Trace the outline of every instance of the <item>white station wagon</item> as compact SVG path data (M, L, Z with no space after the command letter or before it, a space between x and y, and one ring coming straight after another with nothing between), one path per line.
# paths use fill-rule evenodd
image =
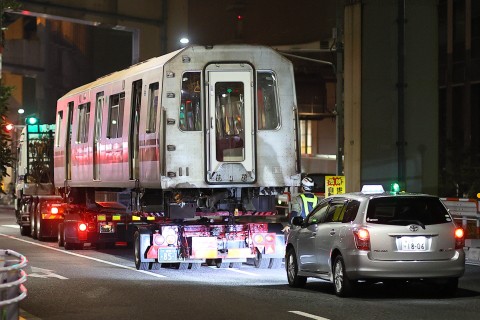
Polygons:
M335 195L322 200L306 218L298 217L293 218L292 227L288 236L286 251L286 268L289 285L293 287L301 287L305 285L308 277L315 277L333 282L336 295L344 297L352 294L358 281L377 282L381 281L385 283L414 280L435 280L441 287L443 293L450 295L455 293L458 286L458 280L464 273L465 268L464 239L463 229L457 227L449 213L438 197L422 194L384 192L382 186L370 187L357 193Z

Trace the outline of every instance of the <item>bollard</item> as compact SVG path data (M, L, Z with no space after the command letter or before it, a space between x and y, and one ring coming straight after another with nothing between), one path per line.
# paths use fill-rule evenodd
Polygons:
M27 261L26 257L14 251L0 249L0 320L19 320L19 308L18 303L26 297L27 291L23 284L26 280L27 276L23 268L27 265Z

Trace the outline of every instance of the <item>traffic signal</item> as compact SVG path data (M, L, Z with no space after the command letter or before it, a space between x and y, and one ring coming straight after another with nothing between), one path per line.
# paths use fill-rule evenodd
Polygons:
M38 123L38 118L37 118L33 116L30 116L26 118L25 121L27 125L34 125Z
M14 125L11 123L7 123L5 126L6 131L10 132L14 129Z
M12 123L6 122L2 127L4 132L8 133L12 132L13 128L14 130L14 125Z

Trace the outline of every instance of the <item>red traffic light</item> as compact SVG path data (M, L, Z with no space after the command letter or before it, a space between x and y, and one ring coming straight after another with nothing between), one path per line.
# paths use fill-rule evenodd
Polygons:
M14 125L12 123L8 123L4 126L4 129L6 132L10 132L14 129Z

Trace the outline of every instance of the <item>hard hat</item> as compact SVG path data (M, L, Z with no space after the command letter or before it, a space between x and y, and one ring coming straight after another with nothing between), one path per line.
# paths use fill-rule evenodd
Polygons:
M312 178L308 177L306 177L301 180L302 188L306 191L312 191L314 186L314 182Z

